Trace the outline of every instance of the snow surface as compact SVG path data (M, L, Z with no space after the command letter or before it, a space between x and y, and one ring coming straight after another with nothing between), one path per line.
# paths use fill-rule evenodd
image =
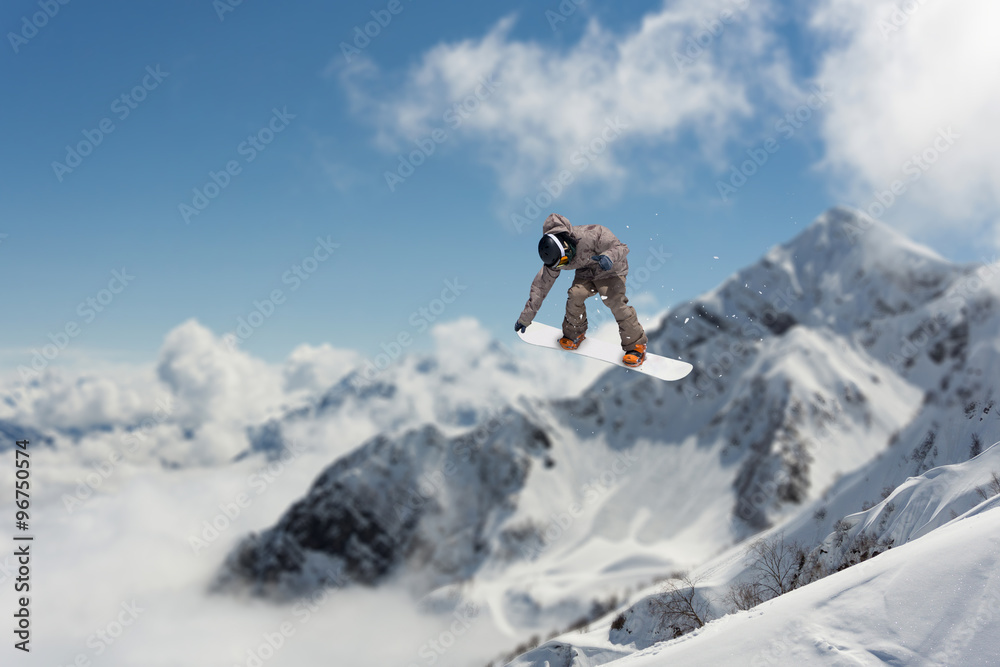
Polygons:
M917 540L745 612L727 616L690 635L655 646L610 664L632 667L668 665L905 665L936 665L991 666L1000 663L1000 510L1000 497L982 503L978 509Z

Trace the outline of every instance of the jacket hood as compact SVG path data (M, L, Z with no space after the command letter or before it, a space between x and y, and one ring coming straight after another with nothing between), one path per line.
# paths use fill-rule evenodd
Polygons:
M573 226L566 217L558 214L550 214L543 223L543 234L556 234L564 232L572 235Z

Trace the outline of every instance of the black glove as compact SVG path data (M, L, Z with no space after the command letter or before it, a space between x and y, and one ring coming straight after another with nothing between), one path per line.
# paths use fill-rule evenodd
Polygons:
M526 325L523 324L518 320L515 325L515 332L525 333L526 331Z
M613 262L610 258L605 255L594 255L591 259L598 262L604 271L610 271L613 266Z

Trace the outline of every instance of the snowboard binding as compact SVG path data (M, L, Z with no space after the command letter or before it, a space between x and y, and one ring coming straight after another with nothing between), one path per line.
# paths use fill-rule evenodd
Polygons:
M646 344L637 344L634 349L626 352L622 360L625 365L631 367L640 367L646 358Z
M558 341L561 347L566 350L574 350L578 349L580 345L585 338L585 334L580 334L577 338L571 339L565 336L565 335Z

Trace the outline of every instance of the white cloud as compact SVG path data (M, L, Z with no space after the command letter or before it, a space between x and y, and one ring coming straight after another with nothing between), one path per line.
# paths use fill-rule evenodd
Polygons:
M165 389L157 383L149 365L133 365L117 364L110 366L98 361L91 367L84 368L76 363L68 367L49 367L28 382L22 382L15 372L3 386L8 399L0 406L0 417L22 425L40 429L83 430L106 427L116 424L133 424L141 422L157 409L158 403L166 397Z
M223 464L247 448L247 430L323 394L353 370L366 371L368 362L383 362L357 351L304 344L295 349L283 364L270 364L235 348L193 319L167 333L156 364L98 366L96 371L78 368L49 368L31 383L15 380L0 384L10 401L0 402L0 418L54 436L58 452L87 466L121 456L116 469L164 464L184 467ZM330 456L341 455L374 434L433 422L446 429L464 430L522 396L554 398L576 394L609 367L601 363L518 343L512 331L509 347L495 340L477 319L464 318L435 324L430 331L434 346L428 354L405 349L377 377L396 386L398 392L385 397L371 396L285 429L285 437ZM101 485L110 488L129 478L116 473Z
M99 664L105 667L141 665L183 665L191 667L244 664L278 666L328 664L351 665L387 665L424 664L419 649L448 630L455 617L424 613L402 585L389 584L378 589L350 588L311 600L310 606L278 605L233 595L210 595L206 591L224 557L247 532L268 528L305 490L329 460L311 457L295 460L261 493L247 481L261 466L256 460L212 469L161 470L150 468L115 472L88 501L67 512L63 502L94 469L77 465L64 452L33 451L33 478L45 492L32 497L34 512L46 519L32 525L38 541L50 545L43 555L50 582L36 591L31 603L51 612L32 617L36 636L46 640L32 645L35 664ZM435 663L444 667L483 663L509 645L484 610L483 617ZM263 659L248 657L285 625L295 631L282 640L279 650L265 652ZM16 573L16 557L0 558L0 577L5 588ZM207 521L223 528L197 552L190 538L205 539ZM123 603L139 614L124 629L119 621ZM235 510L234 499L242 495L251 499ZM9 544L13 524L0 535ZM331 643L331 627L343 636ZM101 642L95 633L108 627ZM21 664L16 659L5 659L4 664Z
M247 447L245 427L262 423L302 395L302 390L325 387L323 381L337 372L334 367L352 353L339 353L328 346L297 348L284 367L270 364L233 349L195 320L189 320L166 334L158 365L114 363L82 354L70 363L49 367L26 383L15 374L2 386L7 399L0 403L0 418L53 436L61 452L84 461L102 461L115 454L131 463L162 462L189 465L211 464L226 461Z
M160 380L170 388L177 401L175 420L188 427L196 427L207 421L231 421L254 423L265 421L271 410L281 402L283 385L279 370L229 345L195 320L190 320L175 328L167 335L161 351L157 371Z
M35 403L34 408L40 422L59 428L86 428L119 422L134 417L143 409L143 402L137 392L106 377L82 377L71 383L52 377L48 391Z
M354 368L360 365L360 358L356 351L337 349L324 343L318 346L303 344L294 349L285 363L283 371L286 391L292 392L302 390L317 392L329 388Z
M562 169L568 169L578 177L619 185L627 177L634 178L621 154L622 146L670 145L686 132L694 132L706 157L721 160L721 147L740 132L740 120L755 115L756 96L794 99L784 53L776 44L769 22L770 3L743 0L679 1L644 17L639 27L625 35L614 34L592 19L580 41L565 50L555 43L519 41L511 36L514 18L503 19L483 37L439 45L427 51L408 75L400 93L377 96L370 92L381 82L371 62L342 74L356 108L378 125L380 144L396 152L413 149L411 141L428 135L435 126L450 130L443 115L450 106L474 93L483 77L494 76L501 85L485 102L463 119L458 132L480 141L484 158L495 168L502 187L510 195L531 194ZM617 118L628 127L600 155L596 155L605 128ZM593 142L595 148L584 170L582 157L573 162L574 153Z
M435 356L439 364L449 372L464 372L469 366L470 361L485 356L489 345L494 342L492 336L477 319L467 316L450 321L435 324L430 331L434 344Z
M992 226L987 242L1000 242L1000 130L994 115L1000 107L1000 87L996 83L996 72L1000 71L1000 43L993 34L1000 19L1000 5L992 0L970 0L958 3L876 0L825 0L813 17L813 28L833 41L822 61L818 76L834 92L822 128L826 146L825 167L841 177L842 195L855 206L867 209L875 199L875 191L886 191L896 179L905 182L907 190L883 217L897 224L908 220L909 233L953 233L957 225L975 238ZM926 150L931 158L941 129L951 128L960 136L925 172L911 157Z
M434 356L443 372L457 375L461 378L457 383L424 388L425 392L449 397L448 403L455 405L463 402L496 408L510 402L515 402L518 396L546 399L577 395L602 373L611 369L605 363L567 354L559 350L548 349L521 343L514 332L510 332L510 345L494 339L479 321L470 317L465 317L435 325L431 330L435 345ZM594 304L589 309L601 307ZM506 368L516 372L506 373Z

